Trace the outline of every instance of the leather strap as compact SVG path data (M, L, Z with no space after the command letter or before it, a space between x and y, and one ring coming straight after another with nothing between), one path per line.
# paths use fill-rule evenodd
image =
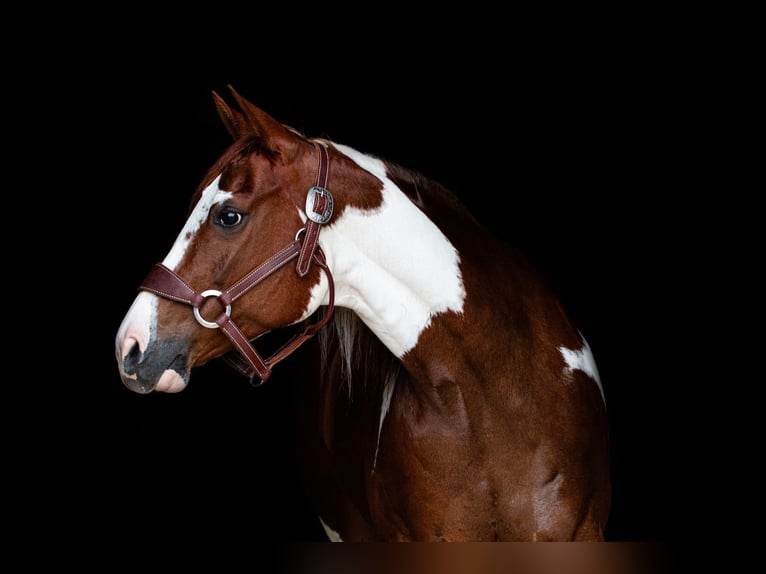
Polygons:
M139 289L143 290L150 291L162 297L190 305L197 308L203 303L204 299L201 294L195 291L173 271L158 262L143 281Z
M315 253L314 262L324 270L328 278L329 294L329 303L323 318L315 323L306 325L303 331L293 336L270 356L264 363L268 373L265 378L251 362L242 360L247 358L244 353L231 353L224 356L225 360L233 367L252 380L256 373L261 379L261 383L265 382L271 374L271 369L279 362L286 358L317 333L331 319L334 308L334 284L332 276L326 264L322 250L319 247Z
M296 268L299 276L304 277L308 272L312 258L317 246L320 228L332 214L332 200L327 189L327 183L329 176L329 158L327 150L324 144L317 142L313 142L319 153L319 160L315 187L308 191L318 190L313 195L313 202L307 202L306 209L307 218L305 226L305 235L302 248L299 256Z
M237 353L224 355L228 363L250 379L257 375L263 384L270 377L273 366L288 356L314 335L329 321L334 309L334 282L322 250L317 246L311 259L326 273L329 287L329 304L323 318L316 323L307 325L301 333L296 334L266 360L261 357L249 340L226 312L221 313L214 322L231 341ZM207 297L194 290L173 271L160 263L156 263L138 289L151 292L164 298L189 305L198 310ZM224 306L229 305L245 293L297 256L302 242L296 240L221 293L217 297Z

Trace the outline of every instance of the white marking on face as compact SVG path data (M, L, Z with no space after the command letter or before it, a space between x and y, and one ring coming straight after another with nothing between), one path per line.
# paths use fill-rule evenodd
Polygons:
M115 347L122 378L128 378L135 379L135 376L128 376L122 369L122 360L129 350L131 342L127 340L128 336L137 343L141 353L145 350L152 337L156 323L156 296L142 290L136 297L121 323L116 336Z
M333 144L344 154L383 183L381 206L373 211L347 207L339 218L321 232L320 242L330 262L336 282L336 305L353 309L378 337L398 358L416 346L419 336L435 315L449 311L462 312L466 294L459 266L460 258L455 248L433 222L426 217L386 175L385 164L380 160L363 154L346 146ZM315 309L322 297L326 297L326 284L322 282L315 287L310 305Z
M121 324L116 337L116 349L118 357L126 351L120 348L127 337L131 337L137 341L140 351L144 353L156 330L156 319L159 296L142 290L137 296L127 313ZM176 266L180 263L196 233L202 224L207 218L212 207L231 197L232 193L221 190L218 186L220 175L203 191L200 198L163 262L166 267L175 270Z
M603 388L593 354L587 341L581 336L584 345L578 350L573 350L562 346L558 348L566 364L565 372L569 374L575 370L580 370L590 377L596 382L605 404L605 398Z
M176 266L180 263L196 233L204 222L207 220L210 211L213 206L221 203L232 197L233 193L224 191L219 188L220 174L202 193L200 198L186 222L171 249L163 261L163 264L170 269L175 270Z

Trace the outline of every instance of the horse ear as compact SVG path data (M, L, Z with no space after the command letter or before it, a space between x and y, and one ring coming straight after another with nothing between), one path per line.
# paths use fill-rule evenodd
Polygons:
M236 140L247 131L247 123L242 114L228 106L224 100L214 91L212 93L217 112L229 134Z
M231 85L227 85L229 89L243 113L247 124L251 131L258 135L269 145L273 147L277 140L284 141L289 141L298 134L293 130L284 125L259 108L248 101L237 93Z

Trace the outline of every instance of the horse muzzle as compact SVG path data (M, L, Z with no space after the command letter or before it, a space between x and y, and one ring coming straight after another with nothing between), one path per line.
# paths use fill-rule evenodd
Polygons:
M179 392L185 388L188 383L190 374L186 351L188 344L179 338L166 341L155 340L142 350L138 340L127 336L118 345L116 350L120 376L124 385L131 391L141 394L145 394L155 391L172 393Z

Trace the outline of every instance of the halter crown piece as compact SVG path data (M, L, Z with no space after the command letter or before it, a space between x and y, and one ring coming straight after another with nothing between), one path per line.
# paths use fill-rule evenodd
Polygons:
M319 331L331 318L334 307L334 282L318 240L321 227L331 219L333 208L333 199L327 188L329 173L329 157L325 144L318 142L313 142L320 155L315 185L308 190L305 209L307 217L305 227L299 230L294 241L255 268L224 291L212 289L197 292L173 271L160 263L156 263L138 289L151 292L161 297L191 306L194 317L205 328L220 328L233 344L236 352L223 356L229 363L252 381L257 374L262 385L270 376L274 365L288 356ZM329 287L329 303L325 315L316 323L307 325L302 332L296 334L266 360L262 359L250 341L231 319L232 303L241 296L297 256L296 271L301 278L308 273L312 260L326 273ZM224 311L213 321L203 319L198 308L210 297L216 297L224 307Z

